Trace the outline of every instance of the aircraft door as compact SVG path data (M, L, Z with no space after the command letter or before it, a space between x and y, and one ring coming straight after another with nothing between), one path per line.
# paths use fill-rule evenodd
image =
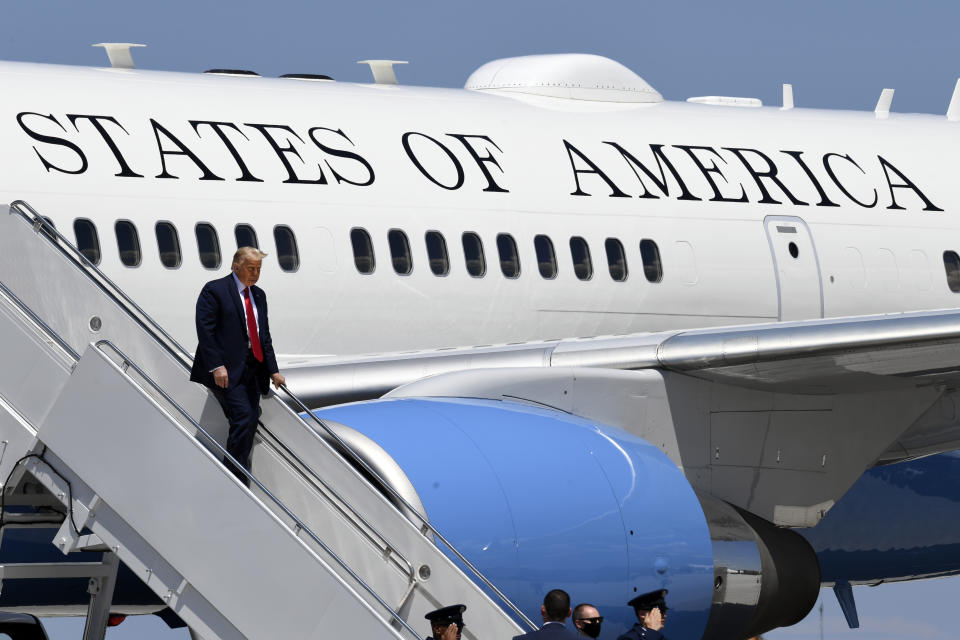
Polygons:
M822 285L818 260L810 231L804 221L798 217L776 216L768 216L763 220L772 254L778 293L778 320L797 320L823 317L823 304Z

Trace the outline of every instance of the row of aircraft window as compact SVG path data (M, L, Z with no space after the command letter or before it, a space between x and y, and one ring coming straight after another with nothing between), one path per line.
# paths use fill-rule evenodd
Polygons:
M143 260L139 233L135 224L128 220L117 220L114 226L120 262L127 267L138 267ZM155 224L155 232L161 265L174 270L181 266L183 260L178 230L170 221L160 221ZM217 231L211 223L199 222L194 228L200 262L203 267L212 270L219 269L223 260ZM273 230L279 265L284 272L298 271L300 260L296 238L292 229L285 225L276 225ZM90 219L76 218L73 225L77 247L89 261L98 265L102 258L100 239L95 225ZM481 278L487 274L487 262L482 240L476 232L464 232L461 237L466 271L471 276ZM407 234L398 228L388 231L388 242L393 269L398 275L409 275L413 270L413 258ZM350 234L355 266L360 274L374 273L376 262L372 239L367 229L353 228ZM445 237L439 231L427 231L424 237L430 270L435 276L446 276L450 270L450 260ZM501 273L508 279L519 278L521 267L517 243L510 234L502 233L495 238ZM593 277L594 270L589 243L581 236L572 236L568 242L574 275L585 282ZM534 247L540 275L546 279L556 278L559 272L557 255L552 241L546 234L534 237ZM620 239L607 238L604 243L608 271L613 281L624 282L628 275L627 255ZM645 278L652 283L661 282L663 275L659 250L654 240L644 239L638 244ZM242 223L235 226L234 233L237 246L259 247L257 233L251 225Z
M487 274L487 263L482 240L476 232L463 232L461 239L466 271L471 277L482 278ZM391 229L387 237L393 270L400 275L410 275L413 270L413 258L407 234L399 229ZM375 270L376 260L371 236L365 228L353 228L350 235L356 270L362 274L371 274ZM446 276L450 271L450 261L446 239L439 231L427 231L424 238L430 270L437 276ZM511 234L501 233L496 236L496 247L500 270L504 277L514 279L520 277L521 265L517 243ZM570 256L574 275L582 281L590 280L595 272L589 242L581 236L572 236L569 240ZM558 261L553 242L548 235L535 235L534 247L539 273L545 279L555 279L558 274ZM605 240L604 247L608 271L613 281L621 282L627 279L629 271L626 251L621 241L612 237ZM643 238L638 245L645 278L652 283L661 282L663 275L659 249L653 240Z
M121 263L128 267L137 267L143 262L139 234L134 222L119 219L114 226ZM154 224L161 265L170 269L177 268L183 263L178 231L171 222L161 221ZM194 227L201 266L212 270L219 269L222 263L219 236L212 224L201 222ZM301 261L293 229L285 225L276 225L273 230L278 262L284 272L296 272ZM463 232L461 239L466 271L471 277L482 278L487 274L487 262L482 239L476 232ZM376 261L372 240L368 230L358 227L351 230L350 237L356 270L362 274L371 274L375 271ZM399 229L391 229L387 236L393 270L400 275L410 275L413 270L413 258L407 234ZM437 276L445 276L451 271L446 239L439 231L427 231L424 238L430 271ZM78 249L94 264L99 264L102 256L97 228L90 219L77 218L73 225ZM504 277L514 279L520 277L521 267L517 243L511 234L500 233L495 240L500 269ZM569 240L570 257L574 274L579 280L588 281L593 277L594 269L588 240L580 236L572 236ZM534 247L539 273L545 279L555 279L559 272L557 254L550 236L540 234L534 237ZM605 240L604 247L608 271L612 280L619 282L626 281L629 272L626 252L620 240L612 237ZM654 240L644 239L639 242L639 251L645 278L652 283L661 282L663 275L659 249ZM944 251L943 258L948 287L953 293L960 293L960 255L953 251ZM258 235L251 225L242 223L235 226L234 234L237 245L259 247Z
M119 255L122 264L128 267L139 267L142 261L141 245L138 231L134 223L128 220L118 220L114 227ZM182 254L178 231L171 222L161 221L154 226L161 264L168 269L176 269L182 265ZM222 263L222 255L217 230L210 223L196 223L195 230L200 263L205 268L213 270L219 269ZM273 232L279 266L284 272L298 271L300 261L296 238L291 228L285 225L275 225ZM100 263L102 257L97 229L94 223L87 219L79 218L74 220L74 230L77 247L89 261L96 265ZM250 246L259 248L258 236L250 224L237 224L234 229L237 246Z

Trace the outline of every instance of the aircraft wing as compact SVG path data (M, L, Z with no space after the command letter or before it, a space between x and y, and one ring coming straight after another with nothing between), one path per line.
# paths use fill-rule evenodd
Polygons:
M282 364L291 388L314 407L381 397L459 397L500 399L543 405L616 426L655 443L682 468L693 486L781 525L814 526L867 467L960 448L957 383L960 379L960 310L946 310L563 340L369 356L349 360L317 357Z
M701 377L752 388L809 394L825 394L928 384L953 384L960 372L960 310L858 317L737 327L727 329L683 332L667 338L658 349L659 366Z
M432 376L464 370L512 367L586 367L625 370L662 369L752 389L799 394L828 394L953 383L960 377L960 309L746 325L696 330L648 333L374 355L345 359L329 356L301 356L281 358L294 390L313 407L378 397L398 387Z

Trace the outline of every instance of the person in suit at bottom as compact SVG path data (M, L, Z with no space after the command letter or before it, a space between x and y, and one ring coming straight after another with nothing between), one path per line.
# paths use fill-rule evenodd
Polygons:
M268 394L270 380L277 388L286 381L278 369L269 328L266 294L256 286L266 254L253 247L240 247L234 255L231 274L206 283L200 292L196 305L196 325L198 344L190 379L210 388L221 405L230 425L226 450L244 469L249 469L249 458L260 413L260 396ZM225 464L248 487L248 480L241 470L225 459Z
M639 595L626 603L633 608L638 621L631 629L617 638L617 640L666 640L666 638L660 631L664 626L667 608L665 600L668 589L662 589Z
M577 640L577 635L565 626L565 620L571 616L570 597L566 592L560 589L554 589L546 594L541 609L541 615L544 623L541 628L513 638L513 640Z
M463 628L465 624L463 620L463 613L467 607L462 604L457 604L438 609L425 614L425 618L430 621L432 634L425 640L460 640Z

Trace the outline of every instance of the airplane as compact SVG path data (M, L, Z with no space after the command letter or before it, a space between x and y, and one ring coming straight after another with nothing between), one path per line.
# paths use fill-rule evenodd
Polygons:
M0 202L26 201L184 345L194 345L193 299L203 282L226 272L234 246L257 245L269 253L261 282L269 296L276 347L291 388L320 416L365 436L359 454L395 461L433 523L533 620L545 591L561 585L577 600L595 602L606 619L602 638L614 638L636 621L624 603L638 593L668 588L670 638L744 638L795 623L811 610L822 585L833 587L852 626L857 622L851 585L958 574L956 488L945 481L955 476L960 445L956 388L960 249L951 212L959 203L951 166L960 88L942 116L893 113L887 90L872 113L795 108L790 90L779 108L741 97L705 96L670 103L638 75L613 60L581 53L495 60L476 69L461 90L398 85L391 61L371 61L373 84L342 83L312 73L270 78L230 68L194 74L136 70L128 46L108 45L114 67L94 68L18 63L0 63L5 98L0 108ZM88 596L80 585L9 582L0 593L0 611L82 615ZM33 529L5 529L0 558L52 562L59 552ZM112 611L132 614L163 611L163 604L129 572L121 575ZM882 516L895 503L911 510L906 522L891 523Z

